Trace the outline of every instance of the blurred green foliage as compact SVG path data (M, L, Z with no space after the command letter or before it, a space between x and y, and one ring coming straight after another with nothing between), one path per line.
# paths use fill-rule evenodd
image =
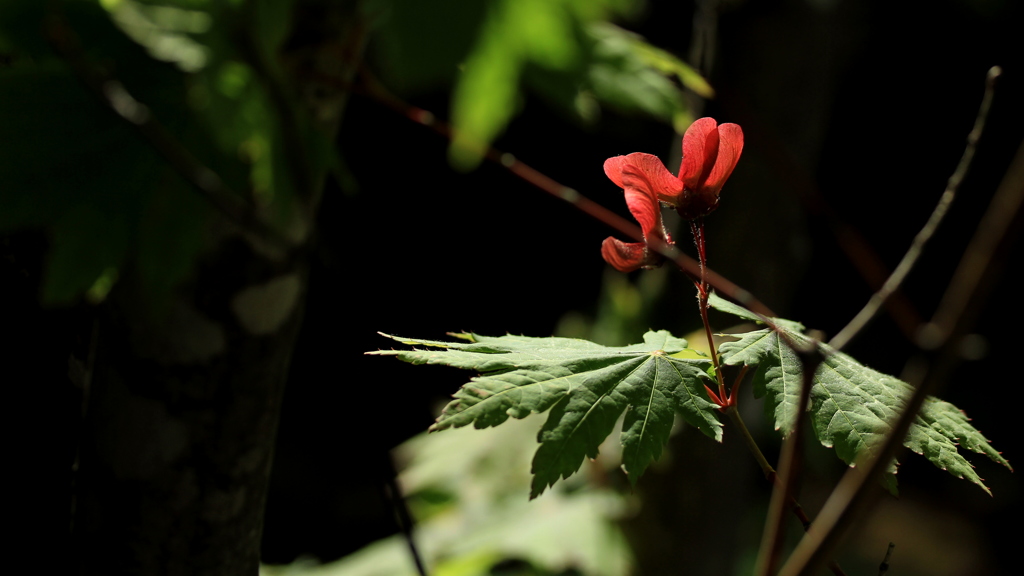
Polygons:
M28 228L48 229L52 245L42 297L49 304L71 303L88 291L93 300L109 291L117 271L129 265L157 300L188 275L197 255L207 241L214 208L167 155L184 155L216 174L230 191L274 226L287 229L294 221L296 186L321 181L328 168L340 163L326 138L315 131L293 93L289 102L273 92L285 84L280 55L292 31L294 8L332 4L321 0L66 0L62 2L11 0L0 5L0 52L10 64L0 69L0 207L0 232ZM635 0L436 0L369 0L358 4L370 30L374 72L400 94L440 88L452 90L451 118L456 130L449 156L456 168L471 169L515 116L525 88L536 92L550 103L584 121L596 120L601 105L647 114L684 129L689 120L682 88L707 96L711 88L683 62L608 21L636 10ZM162 149L125 115L126 110L161 126L169 140Z
M5 142L0 157L0 231L42 226L50 232L51 250L41 299L50 304L70 303L99 282L110 284L113 271L129 264L157 301L190 272L196 256L208 237L213 208L167 160L166 150L158 151L139 128L112 110L118 101L164 128L174 153L194 158L198 164L213 171L238 197L259 207L271 221L279 220L291 192L283 158L279 122L245 50L237 41L239 27L252 24L261 50L275 54L287 31L288 2L257 2L258 8L200 1L71 0L62 3L6 2L0 10L0 45L13 63L0 71L0 141ZM272 7L273 11L261 18L248 18L247 13L261 14ZM89 292L93 299L110 288Z
M478 576L490 574L623 576L630 573L632 562L630 552L616 520L630 511L635 502L610 487L589 482L586 474L577 474L535 500L525 499L530 483L529 467L542 418L528 418L485 430L465 428L414 437L394 450L402 468L397 478L417 522L415 540L431 574L443 576ZM416 573L405 542L400 534L375 543L339 561L322 565L300 562L287 566L262 568L262 576L412 576ZM610 441L601 446L601 458L586 465L587 474L597 477L619 473L615 468L619 459L617 442Z

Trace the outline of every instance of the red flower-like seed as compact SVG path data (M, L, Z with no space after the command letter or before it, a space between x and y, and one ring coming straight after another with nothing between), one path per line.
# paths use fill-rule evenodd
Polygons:
M666 170L658 158L649 154L635 153L627 156L621 156L608 159L604 165L605 172L611 180L624 189L627 206L640 225L644 236L644 242L634 243L624 243L613 237L606 238L602 245L602 255L607 262L620 271L628 272L641 268L652 268L660 265L663 257L648 248L651 239L657 238L666 243L672 243L665 231L661 216L660 202L654 191L665 186L664 177L676 183L681 191L683 185Z
M683 192L667 202L673 205L684 219L693 219L708 214L717 207L719 194L725 182L732 173L741 155L744 141L742 129L737 124L727 123L719 126L714 119L705 117L695 121L687 130L683 138L683 156L678 178L683 183Z
M660 201L674 207L684 219L691 220L707 215L717 207L720 191L737 164L743 148L743 131L738 125L729 123L718 125L714 119L706 117L695 121L684 134L682 145L683 156L678 176L673 176L656 156L644 152L609 158L604 165L605 174L625 191L627 205L643 230L645 243L624 243L612 237L607 238L602 245L602 255L607 262L620 271L627 272L642 268L651 268L661 263L661 257L649 249L650 238L656 237L667 243L672 243L664 230L660 212Z

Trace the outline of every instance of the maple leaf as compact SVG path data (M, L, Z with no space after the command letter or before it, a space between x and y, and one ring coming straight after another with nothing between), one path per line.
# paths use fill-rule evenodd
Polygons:
M892 376L878 372L821 343L817 343L825 356L814 377L809 409L813 431L824 446L835 448L837 456L851 465L863 452L871 450L887 436L913 391L910 385ZM766 328L739 335L738 341L723 344L720 348L723 363L729 365L758 365L753 382L755 397L766 397L766 412L784 436L791 432L797 417L796 413L802 379L802 365L795 352L786 345L778 332L784 333L795 345L807 346L812 340L802 334L803 326L798 323L781 319L771 319L779 332ZM1010 464L969 421L966 415L950 403L928 397L907 434L903 445L956 477L966 479L989 491L970 463L960 452L960 447L982 454L1012 470ZM751 321L760 322L760 317L713 294L708 302L715 308ZM889 466L889 474L896 474L895 462ZM892 490L895 486L894 477L886 479Z
M717 406L709 400L703 388L711 362L687 348L687 342L664 331L645 333L644 343L621 347L608 347L579 339L512 336L490 337L473 334L453 334L464 342L448 342L412 339L383 335L407 345L430 347L424 350L383 350L369 354L390 355L415 364L439 364L478 371L480 375L463 385L429 430L434 431L473 424L477 429L500 425L510 417L521 419L535 413L551 412L538 435L539 447L533 459L531 497L536 497L560 478L567 478L578 470L585 457L597 458L599 445L611 433L620 415L625 412L621 436L623 467L632 483L661 455L677 413L708 436L721 442L722 430L716 414Z

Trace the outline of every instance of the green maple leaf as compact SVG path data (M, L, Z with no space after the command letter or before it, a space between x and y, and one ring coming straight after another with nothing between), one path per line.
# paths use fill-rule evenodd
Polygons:
M860 364L850 356L818 343L825 357L814 378L809 409L813 429L824 447L833 447L844 462L852 464L861 453L871 450L886 437L913 391L909 384ZM743 334L738 341L724 344L720 348L723 363L729 365L758 365L754 380L755 397L767 397L766 410L778 429L787 436L794 427L802 377L802 365L795 352L787 346L777 331L762 329ZM950 403L930 397L925 401L903 444L956 477L966 479L989 491L970 463L960 452L960 447L982 454L1012 470L1008 462L970 422L966 415ZM812 340L802 334L803 326L789 320L771 319L778 329L797 345L808 345ZM750 311L712 295L709 302L716 308L748 320L762 320ZM896 470L894 461L889 468L890 475ZM894 478L889 477L890 488L895 486Z
M551 411L537 438L540 444L533 460L531 498L539 495L560 478L566 478L578 470L585 457L596 458L600 443L610 434L620 415L626 411L621 435L623 467L633 484L648 466L661 455L677 413L708 436L720 441L722 433L715 406L707 397L704 386L711 360L686 353L687 342L663 331L645 333L644 343L621 347L607 347L583 340L563 338L537 338L517 336L489 337L472 334L455 334L465 342L443 342L386 336L409 346L427 346L435 349L377 351L370 354L392 355L415 364L439 364L477 371L481 374L462 386L434 424L431 431L472 424L477 428L495 427L511 417L520 419L535 413Z

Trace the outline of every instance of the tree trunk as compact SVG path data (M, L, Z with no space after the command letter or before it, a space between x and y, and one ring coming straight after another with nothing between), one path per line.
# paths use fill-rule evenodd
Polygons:
M291 35L276 56L286 81L276 82L256 49L248 48L278 114L294 202L294 225L279 231L292 247L285 251L237 233L224 234L205 256L191 282L177 290L170 304L155 313L150 298L126 270L101 312L91 386L86 386L87 409L79 455L73 535L74 550L82 574L258 575L264 507L283 390L301 321L307 284L306 253L327 169L307 157L334 153L308 144L299 115L309 120L325 147L333 141L344 106L346 93L361 56L367 28L356 13L357 1L301 0L294 7Z
M152 312L138 286L128 280L119 284L100 314L97 352L87 396L88 408L81 444L74 535L75 550L82 574L257 574L264 505L283 388L302 314L306 280L302 262L275 262L262 257L240 239L231 239L201 265L193 284L178 293L161 314Z

